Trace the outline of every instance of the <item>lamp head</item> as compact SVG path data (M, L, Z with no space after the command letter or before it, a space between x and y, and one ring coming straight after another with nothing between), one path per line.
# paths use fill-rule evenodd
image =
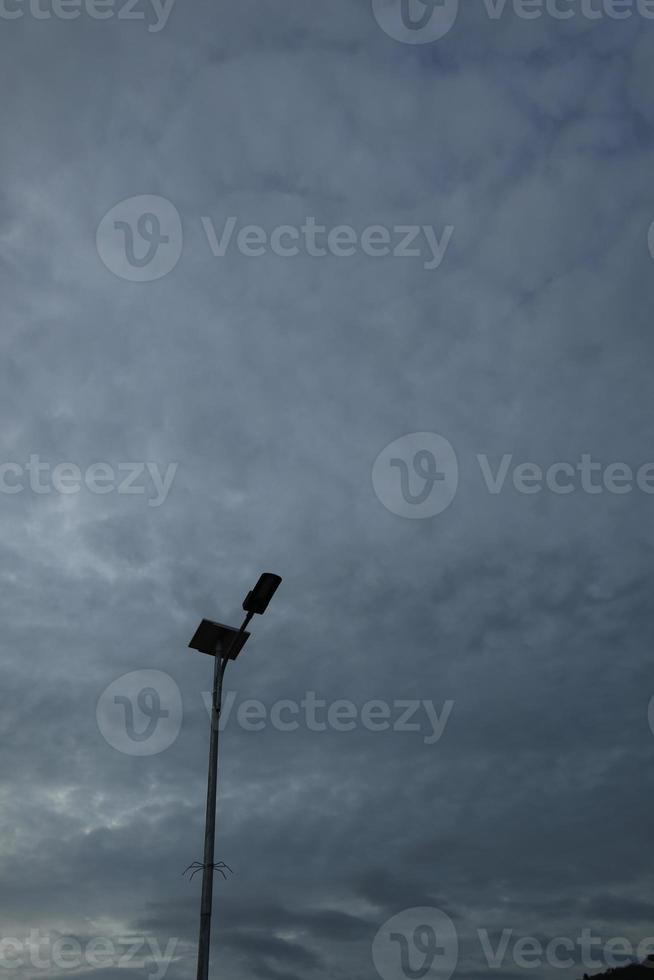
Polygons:
M242 607L245 612L262 615L283 579L278 575L271 573L263 573L254 588L249 592L244 601Z

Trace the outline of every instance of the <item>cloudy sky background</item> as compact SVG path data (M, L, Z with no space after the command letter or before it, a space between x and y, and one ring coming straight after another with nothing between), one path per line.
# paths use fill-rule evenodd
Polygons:
M428 745L422 732L244 731L231 717L222 740L218 854L236 873L216 882L214 974L235 979L373 978L372 939L388 917L420 905L444 909L457 925L461 947L458 975L474 979L488 971L474 930L576 938L583 927L636 942L654 933L652 830L654 746L647 705L654 694L651 494L521 493L488 493L476 459L577 463L585 452L604 464L653 462L651 310L654 278L647 233L654 216L654 20L523 20L509 10L496 22L467 0L451 33L430 45L402 44L381 31L368 2L178 0L163 31L151 32L143 21L21 17L0 24L4 177L0 202L2 461L24 465L32 453L48 463L178 462L172 490L159 508L142 494L1 494L3 651L0 903L3 935L146 936L178 942L168 980L193 978L200 882L180 875L202 853L210 661L185 647L202 615L238 625L241 599L263 569L281 573L284 584L225 683L237 698L353 700L420 698L454 703L443 737ZM270 230L314 216L323 225L454 225L454 235L441 267L426 271L421 258L212 255L200 218L222 225L230 215ZM407 433L429 431L446 436L459 459L459 489L449 509L426 521L397 517L374 493L370 471L383 447ZM166 197L182 215L183 249L175 269L155 282L131 282L112 274L96 251L97 224L118 201L144 194ZM156 669L171 675L182 696L180 735L167 750L144 758L115 750L98 730L95 706L108 684L130 671ZM155 967L79 968L83 980L137 980ZM581 970L519 970L509 956L495 976L581 976ZM20 979L71 975L28 965L2 972Z

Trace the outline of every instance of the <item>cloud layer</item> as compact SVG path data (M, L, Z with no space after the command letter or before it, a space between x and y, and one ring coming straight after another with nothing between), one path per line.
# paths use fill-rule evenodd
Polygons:
M489 18L482 3L466 5L449 34L430 44L405 45L384 34L367 2L176 3L161 31L148 31L149 20L21 17L1 25L5 175L0 205L2 463L92 464L178 463L171 490L158 508L136 493L1 492L3 640L1 902L4 937L75 936L85 951L94 937L153 936L163 949L176 939L168 980L193 978L200 882L181 875L201 855L211 662L185 647L203 615L238 625L240 601L264 568L283 575L284 584L227 678L227 690L271 707L282 699L366 702L420 699L455 703L441 738L426 745L423 731L245 729L232 718L222 736L218 852L236 874L216 881L215 971L234 978L371 977L373 938L386 919L408 908L437 906L456 923L463 975L486 971L476 933L577 937L583 927L637 942L652 930L651 810L654 786L654 736L647 719L652 694L652 496L645 492L519 493L510 476L500 493L489 493L477 461L577 465L585 453L602 466L652 462L651 307L654 277L647 232L654 217L651 86L654 23L636 15L624 20ZM221 230L229 216L267 231L314 220L323 226L455 228L438 269L415 256L371 255L212 254L203 219ZM414 432L438 432L453 445L459 466L457 494L446 511L426 520L407 520L389 511L372 489L371 466L388 443ZM183 241L175 268L155 282L129 282L112 273L96 250L97 225L115 204L138 195L163 196L180 214ZM95 722L97 701L111 681L136 670L163 670L179 688L183 709L178 736L166 751L140 757L115 750ZM118 964L117 953L100 966L80 961L80 978L129 980L156 972L152 959ZM21 980L35 974L26 955L12 973ZM39 976L68 975L52 961ZM508 957L501 976L522 972Z

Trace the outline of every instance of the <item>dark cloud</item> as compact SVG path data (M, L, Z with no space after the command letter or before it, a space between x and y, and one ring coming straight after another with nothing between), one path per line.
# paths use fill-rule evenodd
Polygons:
M409 908L438 907L454 921L461 942L460 976L487 975L475 933L576 937L584 926L637 942L651 931L653 756L648 704L654 694L651 494L517 492L511 474L519 463L643 463L652 460L651 309L654 273L647 232L654 216L650 127L654 24L647 20L523 20L511 12L489 20L482 3L462 3L455 29L433 45L401 45L378 27L369 1L243 0L237 5L177 1L159 33L138 20L0 18L3 142L0 230L2 462L23 467L24 490L0 494L2 647L0 903L5 938L40 933L116 938L134 931L175 947L166 980L193 978L200 883L181 874L202 853L210 661L186 646L201 616L237 623L242 598L264 568L283 574L283 586L225 681L234 703L222 737L217 855L235 874L216 880L215 959L219 975L294 980L301 977L370 978L372 941L385 920ZM220 231L230 215L268 230L314 218L326 226L454 225L451 245L437 270L412 257L211 254L202 218ZM459 487L449 509L427 520L405 520L385 508L372 487L372 464L385 446L409 432L438 431L453 444L459 461ZM163 195L181 214L184 243L178 265L159 281L133 283L113 274L95 249L99 221L118 201L141 194ZM180 731L166 750L146 757L121 753L100 733L95 708L110 683L134 670L166 672L181 692ZM24 470L33 455L49 467L176 463L175 477L160 507L147 494L34 491ZM440 739L421 708L418 729L372 731L361 722L364 704L379 700L454 702ZM300 705L309 691L327 707L348 698L358 713L353 731L318 730L301 715L297 731L279 731L268 720L280 699ZM78 970L81 980L127 980L148 975L148 965ZM262 701L268 721L260 732L240 726L238 711L249 697ZM503 490L488 491L478 456L495 472L511 456ZM495 973L504 980L523 972L509 957Z

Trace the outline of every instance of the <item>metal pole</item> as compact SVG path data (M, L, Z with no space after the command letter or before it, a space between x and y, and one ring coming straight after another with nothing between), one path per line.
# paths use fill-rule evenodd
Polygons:
M222 698L223 679L232 645L236 643L238 638L245 630L253 614L249 612L227 652L219 657L217 651L215 656L212 699L210 745L205 827L205 834L199 940L198 947L197 980L208 980L211 931L212 901L213 891L215 829L218 763L219 726Z

